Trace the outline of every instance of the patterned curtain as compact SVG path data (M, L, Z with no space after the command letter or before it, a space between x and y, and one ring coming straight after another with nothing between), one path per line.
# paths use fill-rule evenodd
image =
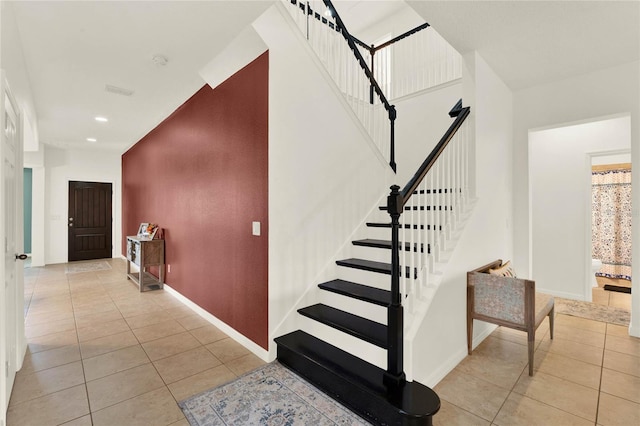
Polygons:
M613 278L631 280L631 220L632 216L631 199L631 170L618 170L596 171L592 172L592 258L602 260L603 266L596 275Z

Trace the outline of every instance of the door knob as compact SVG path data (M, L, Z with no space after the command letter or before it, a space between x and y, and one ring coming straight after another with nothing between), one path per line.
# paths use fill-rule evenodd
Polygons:
M25 254L16 254L15 257L16 260L25 260L29 257Z

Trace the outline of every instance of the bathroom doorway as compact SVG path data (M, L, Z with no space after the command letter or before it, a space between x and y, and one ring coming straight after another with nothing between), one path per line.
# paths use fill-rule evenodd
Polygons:
M630 309L631 295L631 218L632 214L631 187L631 153L627 151L621 152L593 154L591 158L591 203L590 207L591 217L591 235L592 269L591 273L593 302L607 306Z

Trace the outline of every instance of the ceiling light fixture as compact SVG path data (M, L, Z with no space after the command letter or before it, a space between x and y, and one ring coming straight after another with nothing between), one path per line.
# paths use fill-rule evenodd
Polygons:
M105 117L100 116L96 116L95 119L96 121L101 122L108 122L108 119Z
M156 66L161 67L166 66L168 62L168 58L166 56L159 54L157 54L152 57L152 60Z
M97 142L97 139L95 138L87 138L85 139L89 142Z

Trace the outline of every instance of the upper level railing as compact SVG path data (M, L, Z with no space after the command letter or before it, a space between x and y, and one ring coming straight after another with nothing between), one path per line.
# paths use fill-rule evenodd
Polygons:
M290 13L342 93L382 154L388 161L392 169L396 171L394 129L397 109L390 103L375 79L365 59L335 8L330 0L312 0L308 1L290 0L282 0L296 7L289 9ZM370 102L373 95L374 102Z

